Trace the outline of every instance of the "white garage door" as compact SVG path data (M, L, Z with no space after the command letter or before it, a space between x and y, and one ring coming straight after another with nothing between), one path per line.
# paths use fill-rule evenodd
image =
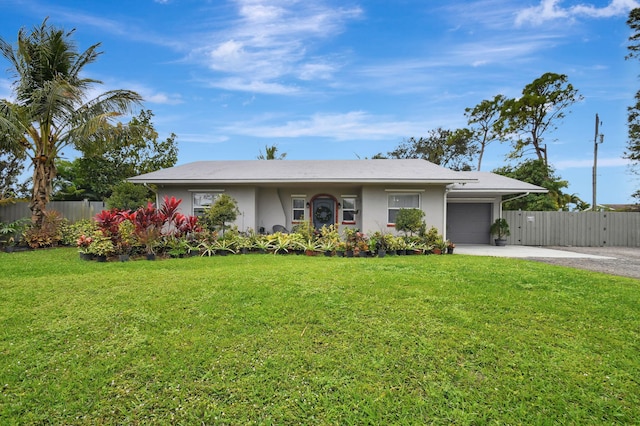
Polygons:
M492 207L492 203L448 203L447 208L447 238L455 243L474 244L490 244L490 239L489 228L491 224Z

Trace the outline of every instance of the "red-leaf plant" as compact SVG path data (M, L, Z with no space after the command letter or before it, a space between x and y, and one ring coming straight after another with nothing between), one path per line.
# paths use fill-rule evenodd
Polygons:
M145 246L147 253L154 253L154 249L158 239L160 238L162 228L164 224L164 216L158 211L153 203L149 202L146 207L141 207L133 212L128 214L128 219L134 224L136 237L141 244Z
M105 210L96 215L95 219L99 227L105 236L111 237L115 245L119 240L119 224L126 220L134 224L136 238L146 247L148 252L152 253L154 246L159 238L164 235L182 236L199 232L201 228L198 222L198 218L194 216L187 216L177 211L182 200L171 197L165 196L161 207L157 209L153 203L149 202L146 207L140 207L134 212L115 209Z
M176 199L173 195L170 199L166 194L163 199L163 204L159 210L163 216L166 223L170 223L175 221L176 215L178 215L178 208L182 200L180 199Z
M127 219L127 212L124 212L117 209L113 209L109 210L104 210L97 214L96 214L94 218L98 227L105 237L110 237L115 244L118 238L119 224Z
M183 236L195 233L201 232L202 229L198 222L198 218L195 216L187 216L179 213L174 216L174 224L176 231L176 236Z

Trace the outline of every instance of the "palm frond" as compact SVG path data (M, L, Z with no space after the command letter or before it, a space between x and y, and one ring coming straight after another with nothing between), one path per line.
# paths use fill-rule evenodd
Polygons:
M96 51L102 43L96 43L77 56L74 61L70 70L70 74L77 78L82 70L85 66L96 61L97 59L103 52ZM101 83L100 81L94 80L91 82L97 83Z

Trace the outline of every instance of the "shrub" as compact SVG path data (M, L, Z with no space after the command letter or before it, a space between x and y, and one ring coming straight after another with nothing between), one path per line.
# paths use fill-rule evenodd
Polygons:
M421 237L426 245L431 246L436 245L437 242L442 239L442 235L439 234L438 229L432 226L429 230L422 233Z
M510 236L510 231L508 223L505 218L497 218L490 228L490 234L495 235L498 239L502 239L505 236Z
M107 206L111 209L130 210L134 210L147 204L151 198L151 192L144 186L125 181L118 184L113 187L112 195L106 200Z
M235 221L240 212L235 199L227 194L221 194L216 200L214 204L205 209L204 218L205 223L208 228L213 231L221 228L223 236L224 234L226 223Z
M0 245L11 245L18 244L21 237L25 229L28 219L20 219L10 223L4 223L0 222Z
M83 235L92 235L97 228L95 222L85 219L86 220L81 220L74 223L69 223L68 221L64 221L61 226L61 239L60 243L67 246L71 246L75 245L79 237Z
M308 240L314 238L315 233L315 229L313 225L310 220L305 220L295 225L292 229L292 233L299 234L303 240Z
M42 223L40 227L32 226L27 227L24 233L25 240L31 248L40 248L56 246L62 240L62 231L63 217L59 212L52 210L48 211L45 211Z
M104 235L103 232L98 230L93 233L91 237L91 241L87 249L88 253L98 256L108 256L114 253L115 249L114 245L110 238Z
M395 226L396 230L401 231L407 234L413 235L413 233L418 233L423 228L424 224L423 219L425 215L424 211L416 208L410 209L400 209L397 214L395 221Z

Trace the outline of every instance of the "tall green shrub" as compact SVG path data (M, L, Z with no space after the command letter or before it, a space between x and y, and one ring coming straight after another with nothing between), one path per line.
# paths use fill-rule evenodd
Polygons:
M424 227L424 223L423 219L425 215L424 211L416 208L412 208L410 209L400 209L396 216L395 226L396 230L412 235L419 232Z
M205 210L204 219L206 226L211 230L221 229L223 235L224 235L225 227L227 223L235 221L240 212L235 199L227 194L222 194L216 199L215 203Z

